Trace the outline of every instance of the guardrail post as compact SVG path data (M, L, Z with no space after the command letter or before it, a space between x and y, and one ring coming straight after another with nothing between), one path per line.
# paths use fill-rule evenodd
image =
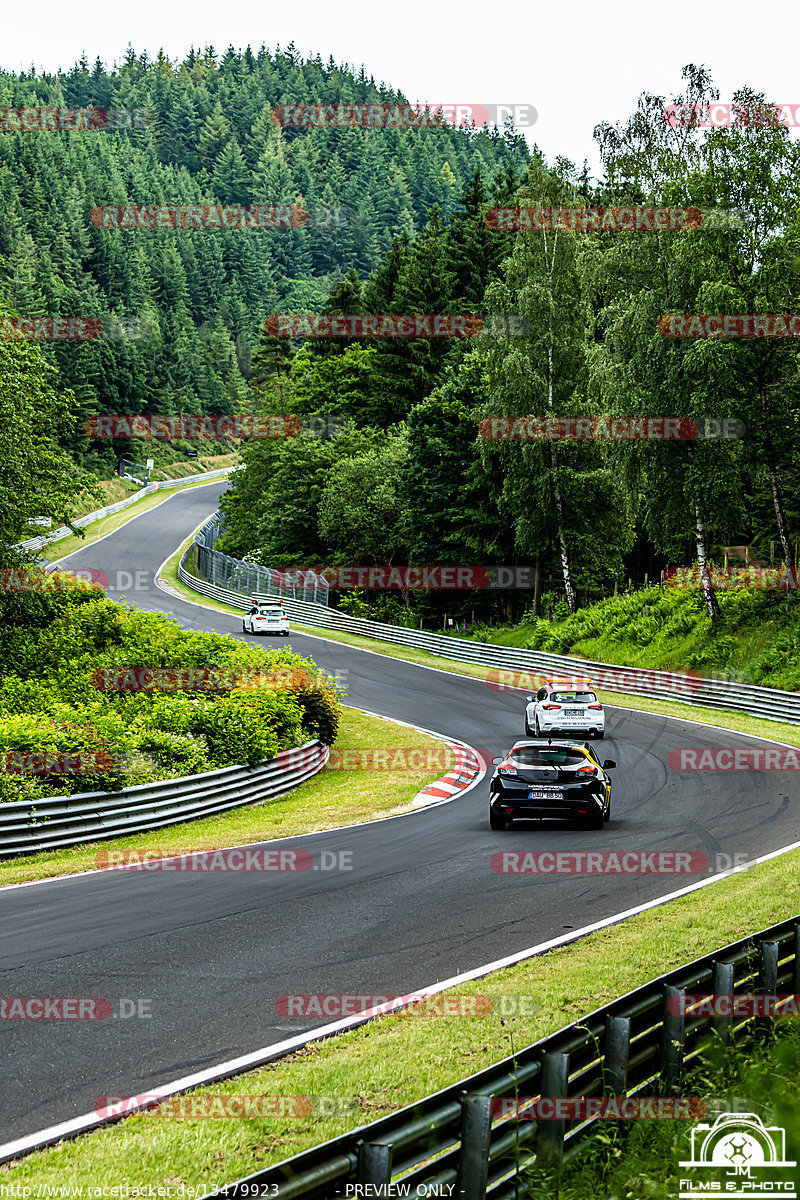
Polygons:
M759 964L759 992L764 995L774 996L777 992L778 959L779 955L779 943L774 941L762 941L760 945ZM772 1019L767 1016L757 1018L755 1028L757 1036L766 1037L771 1033L773 1026Z
M793 951L794 956L793 973L793 992L795 995L800 994L800 922L795 923Z
M734 986L734 967L732 963L714 962L712 989L714 997L723 996L730 997L732 1002ZM732 1013L711 1017L711 1028L714 1034L719 1037L722 1044L726 1046L730 1044L732 1033Z
M486 1194L491 1128L491 1095L465 1094L462 1098L461 1140L456 1191L459 1200L483 1200Z
M630 1018L617 1017L609 1015L606 1019L605 1054L604 1061L604 1085L608 1094L618 1097L626 1096L627 1082L630 1045Z
M376 1185L380 1190L377 1194L387 1193L391 1178L393 1149L391 1144L365 1142L360 1144L358 1152L358 1158L357 1181L359 1185Z
M551 1120L537 1121L536 1140L536 1165L544 1170L556 1182L560 1174L563 1157L565 1120ZM550 1052L543 1055L542 1063L541 1085L541 1099L566 1099L567 1089L569 1055L562 1053Z
M667 1095L674 1094L674 1090L680 1087L683 1065L685 1026L685 989L667 986L664 995L663 1029L662 1046L662 1076L663 1086Z

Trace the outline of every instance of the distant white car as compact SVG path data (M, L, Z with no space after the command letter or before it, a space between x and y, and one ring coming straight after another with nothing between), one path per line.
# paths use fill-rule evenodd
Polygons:
M571 677L564 679L551 679L533 696L526 696L525 727L526 736L537 738L559 733L570 734L584 732L599 739L605 736L605 714L589 679Z
M242 619L242 632L253 634L273 634L289 636L290 632L289 621L280 601L267 602L253 601L251 609Z

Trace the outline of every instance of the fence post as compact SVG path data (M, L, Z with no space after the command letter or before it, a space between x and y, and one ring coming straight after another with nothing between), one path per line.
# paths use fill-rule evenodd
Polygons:
M683 1069L684 1040L685 1036L685 989L667 986L664 995L663 1031L662 1046L662 1078L666 1095L673 1094L673 1089L679 1088Z
M630 1018L617 1017L609 1015L606 1019L605 1053L604 1064L604 1085L609 1094L618 1097L624 1096L627 1091L627 1083L630 1045Z
M760 945L759 966L759 990L761 994L773 996L777 993L777 986L779 943L775 941L762 941ZM757 1019L755 1028L758 1036L766 1037L771 1033L773 1026L771 1017L765 1016Z
M724 995L733 998L734 980L734 967L732 963L714 962L712 990L715 997ZM725 1015L716 1016L711 1019L711 1029L719 1038L723 1045L728 1046L731 1041L733 1020L732 1013Z
M379 1188L378 1195L388 1193L391 1178L392 1164L392 1145L381 1143L368 1143L364 1142L359 1145L358 1156L357 1181L359 1185L373 1185Z
M465 1094L462 1098L461 1141L456 1189L459 1200L484 1200L486 1193L491 1127L491 1095Z
M536 1165L544 1170L555 1181L559 1178L563 1157L565 1120L554 1120L537 1121L536 1140ZM569 1055L557 1052L549 1052L542 1056L541 1099L566 1099L567 1089Z
M795 923L793 953L794 953L793 976L793 994L800 994L800 922Z

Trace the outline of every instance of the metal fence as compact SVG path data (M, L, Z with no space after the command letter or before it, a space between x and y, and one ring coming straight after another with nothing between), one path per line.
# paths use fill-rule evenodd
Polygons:
M759 1030L771 1027L769 1019L710 1015L686 999L696 995L797 994L800 990L800 917L794 917L664 975L486 1069L398 1111L210 1193L219 1198L266 1196L287 1200L323 1200L355 1193L355 1185L374 1189L359 1194L386 1197L401 1181L405 1196L454 1195L461 1200L510 1200L520 1195L520 1172L541 1167L550 1179L590 1147L597 1129L597 1120L527 1120L498 1111L497 1099L676 1096L710 1043L746 1045Z
M733 710L770 720L798 723L800 719L800 693L702 677L698 674L625 667L567 656L484 643L352 617L326 606L289 598L283 602L288 615L305 624L359 635L425 651L435 656L485 667L487 683L498 691L517 687L536 689L545 677L560 674L589 676L599 690L640 695L663 700L679 701L690 705ZM249 606L240 593L187 570L187 557L191 549L181 559L178 574L183 583L202 594L242 609ZM198 556L204 551L199 544Z
M93 792L46 798L34 801L14 801L0 805L0 858L65 847L159 828L266 800L285 794L321 770L329 758L329 748L315 738L301 747L279 752L276 758L254 766L232 766L181 778L126 788L116 792Z
M329 583L312 571L293 572L275 570L258 564L248 563L213 549L222 527L220 515L216 514L197 531L194 540L197 547L197 574L201 580L211 585L247 598L247 608L251 597L267 598L271 596L286 598L327 606L329 598Z

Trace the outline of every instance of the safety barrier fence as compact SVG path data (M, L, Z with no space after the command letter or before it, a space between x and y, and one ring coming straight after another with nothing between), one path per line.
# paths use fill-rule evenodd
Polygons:
M484 643L352 617L324 605L286 598L283 605L289 616L304 624L345 632L425 651L438 657L486 667L488 681L497 691L517 687L536 690L543 678L554 675L577 675L590 677L599 690L641 695L657 699L677 701L691 705L733 710L771 720L797 723L800 719L800 693L702 677L697 674L633 668L567 656ZM196 571L187 569L187 557L194 551L191 546L179 563L178 575L183 583L197 592L240 609L249 608L249 602L237 591L200 577ZM197 553L201 554L204 543L199 540ZM196 536L196 540L206 536L201 529Z
M34 801L13 801L0 805L0 858L70 846L155 829L281 796L321 770L329 758L329 748L315 738L300 747L279 752L276 758L253 766L236 765L181 778L129 787L116 792L94 792L51 797Z
M519 1119L514 1106L521 1101L611 1097L677 1097L710 1044L744 1047L772 1025L769 1017L736 1017L737 999L757 993L769 996L800 993L800 916L792 918L663 975L588 1015L585 1019L534 1043L491 1066L417 1102L210 1193L214 1198L269 1196L284 1200L326 1200L346 1196L454 1196L461 1200L509 1200L525 1194L524 1173L540 1169L551 1184L561 1169L592 1147L599 1126L608 1132L609 1123L596 1119ZM729 1015L713 1015L721 1006L699 1006L699 1015L692 1015L697 995L733 997Z
M237 559L213 548L221 529L220 515L216 514L195 533L197 577L211 585L233 593L247 601L246 608L254 596L261 598L297 599L327 607L329 595L329 584L325 579L311 571L302 572L303 583L299 585L286 577L286 572L274 571L267 567Z
M135 503L141 498L158 490L182 487L201 482L209 482L230 474L236 467L228 467L190 476L182 479L153 482L122 500L76 519L73 524L78 528L82 528L107 516L123 510ZM16 549L25 550L37 550L48 544L71 536L72 530L65 527L56 530L49 534L34 537L17 544Z

